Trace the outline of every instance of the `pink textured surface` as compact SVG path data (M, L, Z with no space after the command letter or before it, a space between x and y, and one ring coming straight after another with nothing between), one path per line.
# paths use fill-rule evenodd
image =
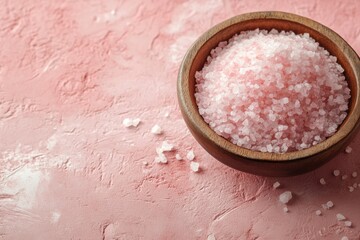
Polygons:
M12 240L29 239L43 240L52 239L205 239L212 233L217 239L340 239L345 235L352 239L360 239L360 186L350 193L347 187L360 180L350 176L353 170L360 172L360 134L352 141L352 154L341 153L332 161L316 171L297 177L280 179L259 177L232 170L215 160L199 147L187 130L179 112L176 96L176 75L182 56L193 40L211 26L229 17L245 12L263 10L282 10L310 17L334 29L350 43L356 51L360 53L360 2L356 0L330 1L326 0L304 1L239 1L235 0L163 1L92 1L3 0L0 11L0 239ZM174 144L181 156L192 147L203 171L196 173L190 172L188 161L175 161L175 153L169 155L169 163L161 165L153 163L156 145L165 139ZM288 206L289 212L285 213L277 197L285 190L292 190L294 197ZM120 122L127 117L139 117L143 120L137 129L125 129ZM316 216L314 212L330 199L335 205L331 210L323 210L323 216ZM340 212L353 222L353 227L349 229L335 219ZM149 131L156 122L164 129L164 135L154 136ZM345 181L331 175L332 170L337 168L349 176ZM273 190L271 185L277 180L282 183L282 188ZM325 177L326 185L319 184L320 177ZM146 167L142 161L150 162ZM163 117L168 111L169 117Z

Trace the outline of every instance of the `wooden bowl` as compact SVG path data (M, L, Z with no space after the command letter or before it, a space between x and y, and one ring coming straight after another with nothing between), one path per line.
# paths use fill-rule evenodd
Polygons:
M241 15L231 18L213 27L198 38L185 55L178 74L177 90L180 107L185 121L192 134L205 150L218 160L231 167L249 173L267 176L288 176L300 174L317 168L328 161L347 144L350 138L354 135L360 124L360 58L344 39L330 29L310 19L289 13L279 12L256 12ZM347 117L334 135L319 144L303 150L285 153L267 153L255 151L240 147L218 135L208 126L199 113L194 95L195 89L195 72L201 70L211 50L221 42L229 39L234 35L242 31L258 29L256 28L270 30L274 28L278 30L292 31L297 34L307 33L318 42L333 55L337 57L338 61L345 70L344 74L351 90L350 104Z

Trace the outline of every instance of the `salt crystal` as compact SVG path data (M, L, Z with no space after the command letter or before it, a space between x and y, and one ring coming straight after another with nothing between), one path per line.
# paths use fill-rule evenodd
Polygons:
M166 141L163 141L160 149L161 149L162 152L171 151L174 149L174 146Z
M349 238L345 236L344 236L340 239L343 240L349 240Z
M193 172L198 172L199 170L199 168L200 164L196 162L192 161L190 164L190 167Z
M163 153L159 153L158 156L155 157L155 162L158 163L166 163L168 162L166 157Z
M357 188L358 186L357 182L356 184L355 182L353 185L353 188Z
M137 127L141 121L139 118L132 119L128 118L125 118L122 123L125 127L129 128L130 127Z
M328 208L329 209L333 207L334 205L332 201L328 201L326 204L326 205Z
M347 146L345 150L346 153L351 153L352 152L352 148L349 146Z
M143 165L146 165L144 166L148 165L148 162L147 161L143 161Z
M353 172L352 175L353 178L356 178L358 176L357 172Z
M348 176L347 175L343 175L342 178L342 180L344 180L348 178Z
M156 124L157 125L154 125L151 129L151 133L157 135L158 135L162 134L162 130L160 126Z
M337 220L342 221L346 219L347 218L343 215L339 213L337 214L336 215Z
M346 227L351 227L352 226L352 222L350 221L345 221L344 224Z
M320 184L323 185L327 184L326 183L325 179L323 178L320 179Z
M334 170L333 173L334 177L335 175L336 177L340 175L340 171L338 170Z
M279 187L280 187L281 184L279 182L275 182L273 185L273 188L276 189Z
M166 112L164 115L164 117L168 118L169 116L169 112Z
M284 206L283 211L287 213L288 211L289 213L289 210L286 206L285 208Z
M354 191L354 187L352 186L347 187L349 188L349 192L353 192Z
M180 160L179 161L184 159L179 155L181 154L176 154L175 156L176 160Z
M128 127L132 126L132 120L128 118L125 118L122 123L124 123L122 124L126 127Z
M321 210L316 210L315 214L318 216L322 215L322 214Z
M279 201L285 204L287 204L292 198L292 193L289 191L285 191L284 193L280 194L279 199Z
M194 152L192 151L194 150L190 150L190 152L189 150L186 156L186 158L190 161L194 160L195 156Z

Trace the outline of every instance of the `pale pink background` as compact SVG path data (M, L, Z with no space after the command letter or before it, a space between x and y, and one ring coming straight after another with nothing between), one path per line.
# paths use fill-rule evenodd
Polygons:
M350 176L353 171L360 171L360 134L350 143L354 150L351 154L340 153L333 161L315 171L298 177L277 179L254 176L230 169L209 156L196 142L187 130L180 114L176 96L176 77L180 62L186 50L197 37L212 25L235 15L251 11L266 10L282 10L306 16L325 24L340 34L359 54L360 50L360 0L354 0L285 0L273 1L251 0L147 1L59 0L2 0L0 11L0 239L12 240L33 239L39 240L64 239L84 240L137 239L206 239L211 233L218 240L242 239L275 240L300 239L340 239L345 235L352 239L360 239L360 188L350 193L347 187L360 180ZM188 161L176 161L173 153L169 154L169 163L165 165L154 164L155 148L164 138L174 144L178 153L184 156L189 149L195 149L196 161L201 164L202 173L190 172ZM290 212L285 214L277 196L287 189L296 195L288 207ZM125 129L120 122L127 117L138 117L143 120L137 129ZM330 199L335 203L334 209L323 211L323 216L316 216L314 212ZM352 228L347 228L336 220L335 213L341 213L354 223ZM153 136L149 130L156 122L165 130L162 136ZM349 176L344 182L330 174L336 167ZM271 185L277 180L282 183L282 188L273 190ZM328 183L324 187L318 182L322 176Z

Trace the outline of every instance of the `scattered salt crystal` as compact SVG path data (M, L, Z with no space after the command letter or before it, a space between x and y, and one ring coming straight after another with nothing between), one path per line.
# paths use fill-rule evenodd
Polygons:
M297 35L292 32L283 32L253 30L242 32L212 50L202 70L195 73L196 87L195 97L199 112L203 118L215 132L237 145L257 151L280 153L299 150L318 144L334 134L347 115L348 104L350 97L350 90L342 72L343 68L337 63L337 59L324 50L309 34Z
M125 127L129 128L130 127L137 127L141 121L139 118L132 119L128 118L125 118L122 123Z
M352 148L349 146L347 146L345 150L346 153L351 153L352 152Z
M186 156L187 159L191 161L194 160L195 156L194 152L192 151L194 150L190 150L190 152L189 150Z
M207 240L216 240L216 239L214 234L210 234L209 236L208 234Z
M171 144L166 141L163 141L160 150L161 148L162 152L171 151L174 149L174 145Z
M276 182L273 184L273 188L276 189L279 187L280 187L280 183L278 182Z
M169 112L166 112L164 115L164 117L168 118L169 116Z
M328 208L329 209L333 207L334 205L332 201L328 201L326 204L326 205Z
M333 207L334 205L332 201L328 201L327 203L323 204L322 205L323 209L327 209L327 210Z
M125 118L122 123L124 123L122 124L126 127L128 127L132 126L132 120L128 118Z
M344 180L348 178L348 176L347 175L343 175L342 178L342 180Z
M157 125L154 125L151 129L151 133L157 135L158 135L162 134L162 130L160 126L156 124Z
M162 153L158 153L158 154L155 158L155 162L158 163L166 163L168 162L166 156Z
M323 178L320 179L320 184L323 185L327 184L326 183L325 179Z
M284 206L283 211L287 213L288 211L289 213L289 210L286 206L285 208Z
M280 194L279 199L279 201L285 204L287 204L292 198L292 193L289 191L285 191L284 193Z
M353 192L354 191L354 187L352 186L347 187L349 188L349 192Z
M353 172L352 175L353 178L355 178L359 175L358 174L357 172Z
M340 239L343 240L349 240L349 238L345 236L344 236Z
M336 177L340 175L340 171L338 170L334 170L333 173L334 177L335 175Z
M322 215L322 214L321 210L316 210L315 214L318 216Z
M146 165L144 166L148 165L148 162L147 161L143 161L143 165Z
M198 172L199 170L199 165L200 167L199 163L193 161L190 163L190 167L193 172Z
M347 218L343 215L339 213L337 214L336 215L337 220L342 221L346 219Z
M354 188L357 188L358 186L357 182L356 184L355 182L353 185Z
M352 222L350 221L345 221L344 224L346 227L351 227L352 226Z
M179 155L181 154L176 154L175 156L176 160L180 160L179 161L184 159Z
M155 158L155 162L158 163L167 163L168 161L165 155L164 156L164 152L172 151L174 147L174 146L166 141L163 141L161 146L156 148L156 153L158 154Z

